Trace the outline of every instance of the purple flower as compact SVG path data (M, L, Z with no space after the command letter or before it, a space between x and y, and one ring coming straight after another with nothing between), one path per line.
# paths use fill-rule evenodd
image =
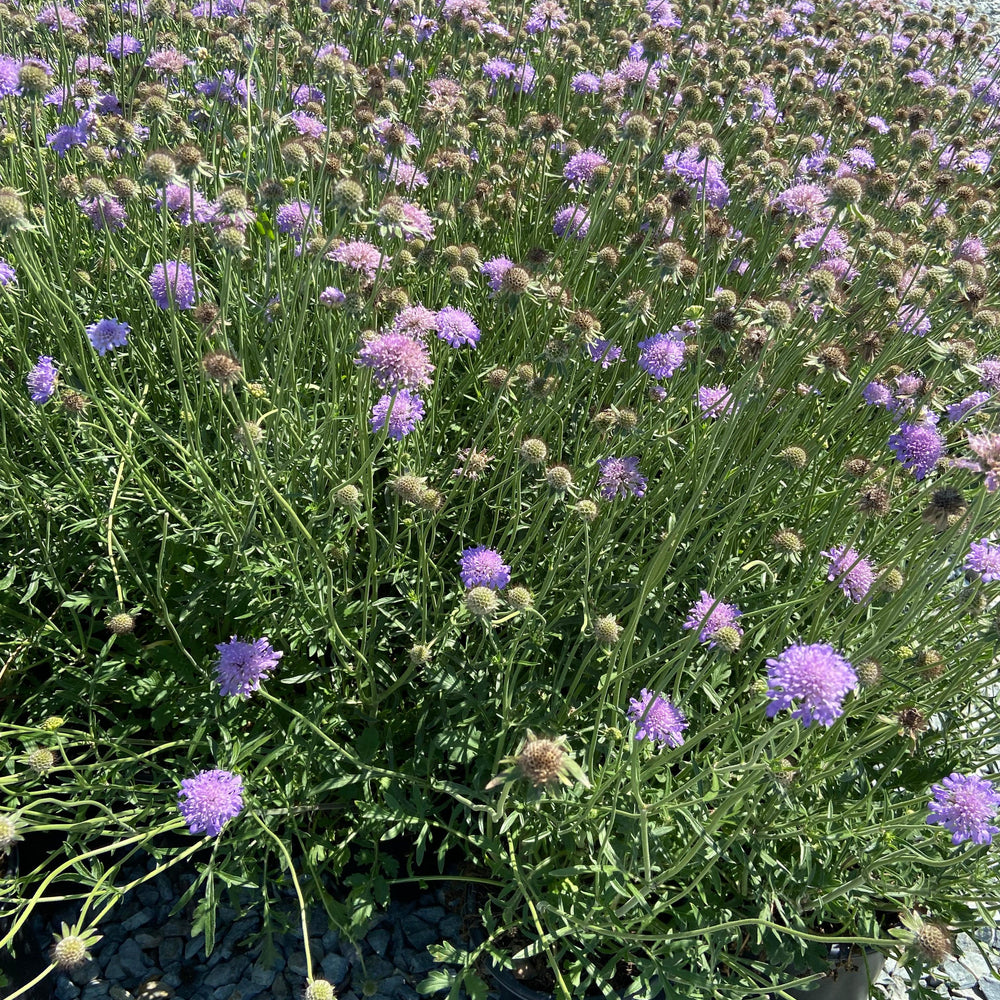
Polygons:
M909 304L901 307L898 312L894 322L900 329L914 336L924 336L931 330L931 322L924 310L913 304Z
M46 144L61 157L65 157L72 148L86 145L89 137L88 122L82 118L77 124L71 125L67 124L60 126L53 132L46 134Z
M795 184L779 194L771 204L775 207L779 207L790 215L803 217L815 224L828 222L832 216L832 209L826 207L827 193L823 186L811 183Z
M501 555L496 551L482 546L465 549L460 556L461 568L460 577L464 586L469 589L482 586L502 591L510 582L511 567L504 563Z
M438 314L420 303L416 303L402 309L396 316L391 325L391 332L403 334L413 339L420 339L437 329L437 320Z
M674 705L659 694L642 689L640 697L630 699L630 706L627 713L630 721L636 724L635 740L647 739L662 746L679 747L683 742L682 731L689 727L686 718Z
M571 88L575 93L586 94L597 94L600 90L601 81L599 77L592 73L588 72L581 72L574 75L571 80Z
M362 344L355 364L372 369L374 382L380 387L394 389L401 388L420 389L431 385L430 373L434 371L426 344L403 332L389 331L374 336Z
M559 237L570 237L578 239L583 239L589 231L591 222L587 209L583 206L574 204L565 207L556 212L553 223L553 233Z
M213 219L215 210L200 192L192 190L188 185L173 183L167 185L163 197L157 199L154 204L155 209L161 212L165 202L167 210L177 216L177 221L184 226L190 225L194 222L207 222Z
M534 34L563 25L567 18L567 12L554 0L539 0L532 7L527 21L524 26L526 33Z
M121 58L141 52L142 48L142 42L131 35L126 33L121 33L116 35L112 36L106 47L108 54L116 58Z
M927 824L942 824L952 835L953 846L969 839L978 845L989 845L994 835L1000 832L1000 828L989 822L995 818L997 807L1000 803L1000 794L990 781L975 775L964 775L954 772L939 783L931 786L932 798L928 805L929 809Z
M29 372L26 380L31 401L37 404L43 404L54 394L58 375L54 358L47 356L40 356L37 362Z
M913 472L915 479L922 480L935 465L943 453L944 441L935 427L928 424L910 423L901 425L898 432L889 437L889 446L906 469Z
M657 334L639 343L639 366L655 378L661 379L668 378L683 365L685 348L683 339L672 330L666 333Z
M83 199L79 205L80 209L88 218L96 231L104 230L113 231L123 228L128 218L126 211L119 201L110 194L106 194Z
M953 422L958 422L971 412L981 409L992 398L990 392L980 391L974 393L957 403L946 406L945 411L948 419Z
M344 292L333 286L328 286L319 294L319 301L322 305L333 308L343 305L346 300L346 296Z
M195 300L194 277L191 267L187 264L176 260L169 260L164 264L156 264L148 279L153 300L160 309L168 309L173 305L182 310L193 308Z
M814 720L828 727L843 713L841 702L848 692L857 689L858 679L850 663L828 644L802 644L796 643L785 649L778 657L767 659L770 704L767 709L767 717L772 718L780 711L798 704L791 717L799 719L808 728Z
M711 638L720 628L732 626L741 637L744 631L735 623L742 613L737 606L718 602L708 591L700 590L700 599L689 610L688 617L683 624L684 629L701 628L698 637L700 642L708 642L710 649L717 644Z
M481 264L481 272L486 275L489 281L490 289L495 292L500 291L504 275L514 266L513 261L505 257L501 256L487 260Z
M724 416L728 416L734 411L735 405L730 389L722 383L714 387L703 386L698 389L695 395L703 417L712 419Z
M993 544L985 537L978 542L971 543L969 553L965 561L964 568L978 574L984 583L1000 582L1000 546Z
M0 257L0 287L6 287L17 284L17 274L15 269L9 262Z
M729 199L730 192L722 177L723 163L714 157L702 155L697 147L690 147L684 151L667 154L664 159L664 171L678 175L693 190L698 201L705 200L714 207L720 209L726 205Z
M983 359L979 362L978 371L981 386L990 391L1000 392L1000 358L992 357L988 357Z
M592 362L601 364L602 369L606 369L621 358L622 348L615 345L606 339L599 338L594 341L585 345L588 356Z
M865 559L853 548L845 548L841 546L836 546L820 554L830 560L827 577L829 581L838 580L840 589L853 603L860 603L867 595L875 579L875 574L869 562Z
M896 406L896 401L889 387L884 383L878 380L874 380L866 385L862 392L862 396L867 404L884 407L888 410L892 410Z
M302 236L306 230L317 223L317 212L309 202L297 200L283 204L279 207L276 216L276 228L281 233Z
M609 457L598 461L600 476L597 484L601 496L607 500L614 500L617 496L626 497L630 495L640 498L644 496L648 479L639 473L639 459L635 457L620 458L616 457Z
M367 281L373 280L378 270L388 267L391 262L377 246L365 241L347 241L336 246L328 252L327 257L331 260L341 264L363 275Z
M569 158L564 167L563 172L564 178L570 182L571 189L576 190L590 181L598 168L607 165L609 161L604 155L591 148L580 151Z
M217 836L227 821L239 815L243 808L243 783L241 777L226 770L217 769L198 772L193 778L182 780L178 801L178 808L191 833L204 833L210 836Z
M276 667L284 653L273 649L266 637L249 642L240 640L235 634L228 643L218 644L215 648L220 654L216 667L216 678L220 686L220 696L239 696L245 698L259 689L261 680L266 678Z
M102 357L111 348L127 346L127 336L130 331L129 324L113 318L104 318L86 327L85 331L92 345Z
M454 307L447 306L438 311L436 318L436 325L439 338L446 341L451 347L456 348L467 345L474 349L480 337L480 330L469 313Z
M372 431L376 433L387 427L388 436L396 440L400 440L415 429L416 425L422 420L425 412L423 401L415 394L404 388L394 393L388 393L382 396L372 409L371 424Z

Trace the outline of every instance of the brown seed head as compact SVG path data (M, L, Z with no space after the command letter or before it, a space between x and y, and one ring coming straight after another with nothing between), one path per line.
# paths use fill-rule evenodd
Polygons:
M535 786L539 787L559 781L565 759L565 752L558 743L545 739L528 739L517 759L517 766L522 775Z

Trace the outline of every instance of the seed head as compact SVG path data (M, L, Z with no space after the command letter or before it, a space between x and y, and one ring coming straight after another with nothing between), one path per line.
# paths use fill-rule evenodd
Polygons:
M967 502L961 491L953 487L941 487L933 492L930 501L922 513L922 519L939 531L955 524L964 516L967 510Z
M500 605L500 599L492 588L481 586L477 586L467 591L465 595L465 606L474 616L485 619L491 617L498 609Z
M928 729L929 724L925 716L915 707L909 706L898 711L896 717L899 727L900 735L906 735L915 741L920 734Z
M88 398L79 392L72 390L66 390L59 399L63 408L70 416L77 417L83 416L89 406L90 402Z
M490 390L496 392L501 391L507 384L511 375L508 370L501 367L492 369L487 375L486 378L487 385Z
M806 452L803 448L796 446L791 446L784 449L780 452L778 457L787 465L794 470L801 470L808 464L808 457Z
M777 551L785 555L794 556L798 556L804 550L805 546L802 536L796 531L789 529L781 529L772 538L772 543Z
M361 509L362 494L358 487L351 484L345 484L337 489L334 494L335 501L338 505L351 510L357 511Z
M792 311L788 304L780 300L773 300L766 305L761 313L761 317L764 323L777 329L781 329L786 327L791 323L792 315Z
M426 489L426 477L419 477L411 475L403 475L397 477L389 482L388 487L393 493L405 502L418 505Z
M844 472L851 477L860 479L865 477L872 471L873 465L870 459L864 456L854 456L845 460L843 466Z
M20 67L18 78L18 86L25 96L33 97L44 96L51 88L51 78L48 72L41 66L30 63L26 63Z
M206 376L219 384L223 392L227 392L230 388L238 382L242 369L235 357L225 351L214 351L205 355L202 360L202 367Z
M865 487L860 492L855 502L857 510L864 515L872 517L882 517L887 515L891 509L890 496L886 489L879 487Z
M868 659L863 661L858 665L856 670L859 680L863 687L870 688L876 687L880 682L882 675L882 670L880 665L876 660Z
M570 469L564 465L554 465L548 468L545 475L546 481L549 487L555 491L561 493L565 492L572 486L572 475Z
M508 589L505 596L509 604L516 610L523 611L529 608L533 605L533 596L527 588L520 586L516 586Z
M921 922L921 926L915 933L915 942L925 957L936 966L940 964L955 953L951 935L946 926L939 923L927 922Z
M432 657L432 652L431 647L425 644L414 644L410 649L408 653L408 659L411 666L416 667L422 667L427 665L430 661Z
M918 652L914 658L914 663L925 679L931 682L938 679L945 673L946 665L940 653L933 649L925 649Z
M502 279L501 284L502 290L514 295L519 295L526 291L530 282L530 275L525 269L515 265L507 270Z
M578 517L585 523L590 524L595 520L598 514L598 505L592 500L586 499L578 502L575 507L575 511Z
M623 630L613 615L598 616L594 623L594 640L600 647L609 648L617 643Z
M842 177L833 181L830 187L830 192L833 199L845 205L857 204L861 199L863 192L862 185L853 177Z
M38 748L30 753L27 757L25 761L28 767L33 771L40 776L46 775L54 768L56 759L53 751L47 748Z
M522 442L519 452L521 460L530 466L539 466L545 463L548 453L547 445L541 439L535 438L528 438Z
M350 178L343 178L334 185L333 192L333 199L335 204L344 211L353 213L359 211L365 204L365 192L361 185L356 181Z
M23 839L18 832L18 818L14 815L8 814L0 815L0 853L5 854L9 854L14 845Z
M111 633L115 635L129 634L133 632L136 624L136 620L134 616L127 613L123 612L110 616L106 621L106 626Z
M0 191L0 232L5 234L11 231L26 228L29 224L26 218L26 210L21 199L13 189L3 187Z
M433 513L437 513L444 507L445 501L444 495L438 490L434 488L428 487L423 492L418 502L418 506L423 510Z
M51 958L56 967L61 971L72 970L86 963L90 957L87 943L80 935L66 934L56 940L51 949Z
M565 762L565 752L560 744L552 740L532 738L529 737L516 760L517 767L523 777L537 787L545 786L560 780Z
M169 154L161 152L154 152L148 156L144 164L143 171L146 176L159 186L165 186L177 179L177 166L174 160Z
M894 568L884 574L879 580L879 588L883 591L890 594L899 592L904 585L905 581L902 573L898 569Z
M734 653L740 649L742 637L742 633L740 629L732 625L725 625L713 632L709 638L710 642L714 643L720 648L727 653Z
M335 1000L335 990L333 985L328 981L324 979L312 980L307 986L304 995L304 1000Z

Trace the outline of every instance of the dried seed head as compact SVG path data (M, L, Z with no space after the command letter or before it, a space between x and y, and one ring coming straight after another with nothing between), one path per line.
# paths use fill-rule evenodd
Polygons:
M202 360L202 367L206 376L219 384L223 392L227 391L238 382L242 369L237 359L225 351L214 351L205 355Z
M503 389L509 381L510 375L509 371L501 367L492 369L487 375L486 379L488 387L493 391L499 391Z
M799 555L804 549L805 545L801 535L796 531L789 529L781 529L772 538L772 543L777 550L783 554L795 556Z
M388 487L394 494L405 502L418 505L426 489L426 477L419 477L411 475L403 475L390 480Z
M922 922L920 927L915 933L916 943L927 959L936 965L940 964L955 953L951 935L946 926L938 923L928 922Z
M953 487L941 487L933 492L930 501L923 511L922 516L924 522L932 525L938 530L942 530L954 524L964 516L967 510L967 502L961 491Z
M552 465L546 472L545 476L548 486L555 491L561 493L565 492L572 486L572 474L569 468L564 465Z
M74 417L80 417L85 413L90 404L89 399L82 394L73 390L66 390L59 399L65 412Z
M928 719L915 707L909 706L898 711L896 717L900 730L901 735L906 735L915 740L919 734L927 730L929 726Z
M515 265L507 270L502 279L501 284L501 288L508 293L515 295L519 295L526 291L530 283L530 275L525 269Z
M856 508L864 515L874 517L882 517L887 515L891 509L890 496L886 489L879 487L865 487L860 492L855 502Z
M816 360L823 369L831 373L845 373L850 365L850 355L841 345L834 343L820 345L816 351Z
M796 446L791 446L784 449L780 452L778 457L788 466L793 469L798 470L804 469L808 462L808 456L803 448Z
M528 739L516 760L517 766L522 775L535 786L539 787L558 781L562 773L565 760L565 752L559 744L551 740L543 739Z
M857 668L857 675L862 686L869 688L876 687L880 682L882 675L882 670L880 665L876 660L868 659L860 663Z
M860 183L854 177L839 177L830 186L830 192L833 199L843 204L851 205L856 204L861 200L863 189Z
M929 681L937 680L943 675L946 669L946 665L939 653L933 649L926 649L918 652L914 658L914 662L924 678Z
M533 596L527 588L520 586L515 586L508 589L505 596L509 604L515 609L519 611L523 611L529 608L533 605Z
M854 456L847 459L843 464L844 472L851 477L860 479L868 475L873 470L873 464L871 460L864 456Z
M522 442L519 452L521 460L530 466L541 466L546 460L548 453L547 445L541 439L535 438L528 438Z

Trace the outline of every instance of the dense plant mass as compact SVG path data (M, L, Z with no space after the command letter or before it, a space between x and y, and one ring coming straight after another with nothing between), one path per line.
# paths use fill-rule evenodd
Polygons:
M111 914L133 851L199 871L188 897L210 950L221 888L256 886L265 900L289 883L357 935L396 879L450 869L480 886L484 934L422 986L479 989L477 958L530 961L563 997L659 978L683 996L754 997L822 966L827 939L886 947L892 928L939 962L955 929L973 927L999 899L995 854L1000 728L989 697L997 646L1000 341L998 172L1000 49L972 13L872 0L778 2L386 0L11 3L0 6L0 259L3 697L1 850L21 859L4 881L5 948L41 901L80 899L79 923L56 937L53 966L80 963Z

